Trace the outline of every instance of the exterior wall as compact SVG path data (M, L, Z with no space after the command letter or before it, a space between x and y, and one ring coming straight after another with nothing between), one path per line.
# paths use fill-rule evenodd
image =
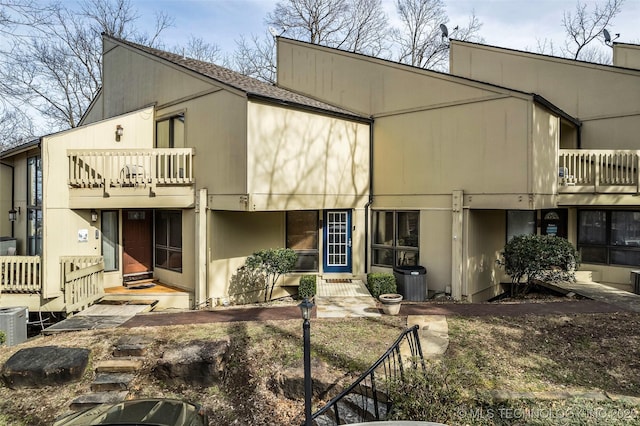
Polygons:
M247 120L246 99L226 91L217 91L208 95L189 99L166 107L157 109L156 118L166 117L180 113L185 113L185 142L187 146L195 148L194 165L194 176L197 187L196 191L206 187L210 196L226 196L232 194L246 194L247 164L246 124ZM209 208L220 208L218 204L212 203ZM221 199L225 201L226 197L219 197L215 200Z
M530 155L531 161L526 162L532 179L531 185L532 193L546 195L551 202L545 205L537 205L536 208L550 208L555 206L555 201L556 187L558 179L558 154L560 146L560 119L543 108L534 103L533 108L532 142ZM512 165L516 168L522 168L522 163L517 163ZM506 161L511 163L511 157L505 157Z
M451 41L450 72L455 75L478 80L541 95L572 116L579 118L583 124L581 146L586 149L638 149L637 136L640 132L640 71L601 65L457 41Z
M100 222L90 223L90 210L70 210L69 205L69 190L66 183L68 176L68 165L66 153L68 149L151 148L153 139L153 108L139 111L56 134L43 139L42 159L43 175L43 262L43 292L45 297L54 297L60 295L60 271L59 260L61 256L84 255L101 255L101 247ZM113 136L117 123L125 127L125 135L120 142L115 142ZM88 230L89 242L78 241L78 230ZM26 180L26 168L24 174Z
M504 210L470 210L464 215L467 223L466 238L467 243L464 268L467 283L466 292L463 288L463 294L468 300L473 302L486 300L502 293L501 282L509 282L509 278L505 275L503 270L496 263L506 242L506 215Z
M287 39L278 38L278 85L361 114L378 116L383 114L409 111L414 108L443 106L504 96L508 91L460 79L453 78L449 75L407 66L392 62Z
M238 270L244 265L246 258L254 252L261 249L286 247L286 212L237 212L213 211L208 214L209 229L208 242L208 296L214 305L221 304L227 301L231 303L247 303L263 300L264 294L261 288L257 288ZM364 208L352 210L352 257L353 261L352 270L354 276L363 277L365 272L365 225L366 221ZM280 297L296 291L301 273L293 272L283 277L274 291L273 297ZM324 251L322 229L318 229L319 239L320 266L318 272L304 272L304 274L322 274L322 256ZM323 211L318 209L319 218L323 216Z
M244 265L247 256L258 250L265 248L285 247L285 212L255 212L251 213L235 212L210 212L210 253L208 274L209 278L209 298L212 298L214 304L219 304L226 300L239 303L260 300L264 295L244 279L237 269Z
M159 108L179 100L221 89L212 84L210 79L186 71L178 66L166 63L155 57L129 47L123 47L110 40L105 39L103 49L103 84L101 100L103 104L98 107L103 109L103 118L112 117L154 104Z
M369 126L351 121L254 102L249 102L247 161L248 187L249 198L247 208L251 210L276 210L346 208L362 206L367 202L369 190Z
M81 119L80 126L90 124L102 120L105 116L103 108L103 104L104 104L102 91L100 91L89 107L85 114Z
M0 237L10 237L12 233L12 224L9 220L8 215L8 211L13 207L12 192L13 180L13 173L12 168L4 165L10 163L2 161L4 163L0 164Z
M39 149L30 149L29 151L15 155L11 158L11 162L14 168L14 206L16 210L20 209L20 213L13 225L14 236L16 239L16 255L27 255L27 218L27 179L27 158L41 154ZM2 232L2 237L11 235L11 222L8 221L8 211L11 207L7 207L4 214L5 218L1 219L7 221L7 233ZM11 182L11 172L9 168L2 166L2 169L8 169L9 177L7 182ZM8 185L8 190L9 204L11 197L11 189Z
M613 63L615 66L635 69L640 70L640 45L632 44L614 43L613 50Z
M540 113L534 137L530 137L530 103L514 97L496 100L433 109L377 118L374 125L373 188L377 207L397 207L400 196L413 205L421 205L423 197L449 196L454 189L464 189L466 205L473 208L498 208L533 209L535 200L529 198L528 194L545 195L549 198L555 189L557 134L553 129L552 116L535 109ZM535 176L531 164L538 165L545 161L551 163L541 165ZM552 205L543 198L537 205ZM534 145L541 148L539 153L534 149Z

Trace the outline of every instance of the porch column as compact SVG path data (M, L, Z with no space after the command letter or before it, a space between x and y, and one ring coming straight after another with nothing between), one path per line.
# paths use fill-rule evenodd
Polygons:
M455 300L461 300L462 296L463 266L463 190L454 190L452 193L452 242L451 265L452 269L451 276L451 297Z
M196 309L203 307L206 303L208 297L207 290L207 237L208 233L207 224L207 188L202 188L197 193L195 213L196 217L196 234L195 238L196 268L195 275L196 279L194 296Z

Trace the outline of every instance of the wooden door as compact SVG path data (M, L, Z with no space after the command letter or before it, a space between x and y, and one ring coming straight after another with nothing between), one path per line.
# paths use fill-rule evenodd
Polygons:
M123 276L148 273L153 271L153 237L152 233L153 221L153 214L152 210L123 210L122 227L123 253Z

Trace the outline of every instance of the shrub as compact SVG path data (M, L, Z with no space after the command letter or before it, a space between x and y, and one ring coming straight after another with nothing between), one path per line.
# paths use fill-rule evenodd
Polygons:
M316 275L304 275L300 277L298 292L299 298L307 298L309 299L316 295Z
M254 274L263 276L266 285L265 292L265 302L272 299L273 290L280 276L289 272L293 269L297 260L297 254L293 249L278 248L276 249L266 249L255 252L245 260L245 267Z
M575 271L580 261L579 254L570 242L563 238L551 235L521 235L512 238L504 247L499 264L505 268L505 272L511 277L512 285L512 295L517 292L517 287L524 287L523 292L536 280L549 282L560 281L575 281Z
M382 294L393 293L397 293L397 286L396 282L395 277L392 273L369 273L367 276L367 287L369 291L373 297L378 298Z
M5 332L4 332L0 330L0 346L4 344L5 344L6 340L6 336Z

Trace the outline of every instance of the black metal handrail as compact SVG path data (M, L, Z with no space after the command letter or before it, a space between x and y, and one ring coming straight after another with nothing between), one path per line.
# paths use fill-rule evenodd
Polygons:
M419 326L417 325L405 330L378 360L351 385L313 414L312 418L317 425L337 425L380 420L384 420L391 407L391 402L388 396L388 384L399 376L403 379L406 366L416 370L421 367L424 372L426 368L418 333ZM401 346L406 342L409 349L410 357L405 362L401 353ZM380 373L378 378L376 372Z

